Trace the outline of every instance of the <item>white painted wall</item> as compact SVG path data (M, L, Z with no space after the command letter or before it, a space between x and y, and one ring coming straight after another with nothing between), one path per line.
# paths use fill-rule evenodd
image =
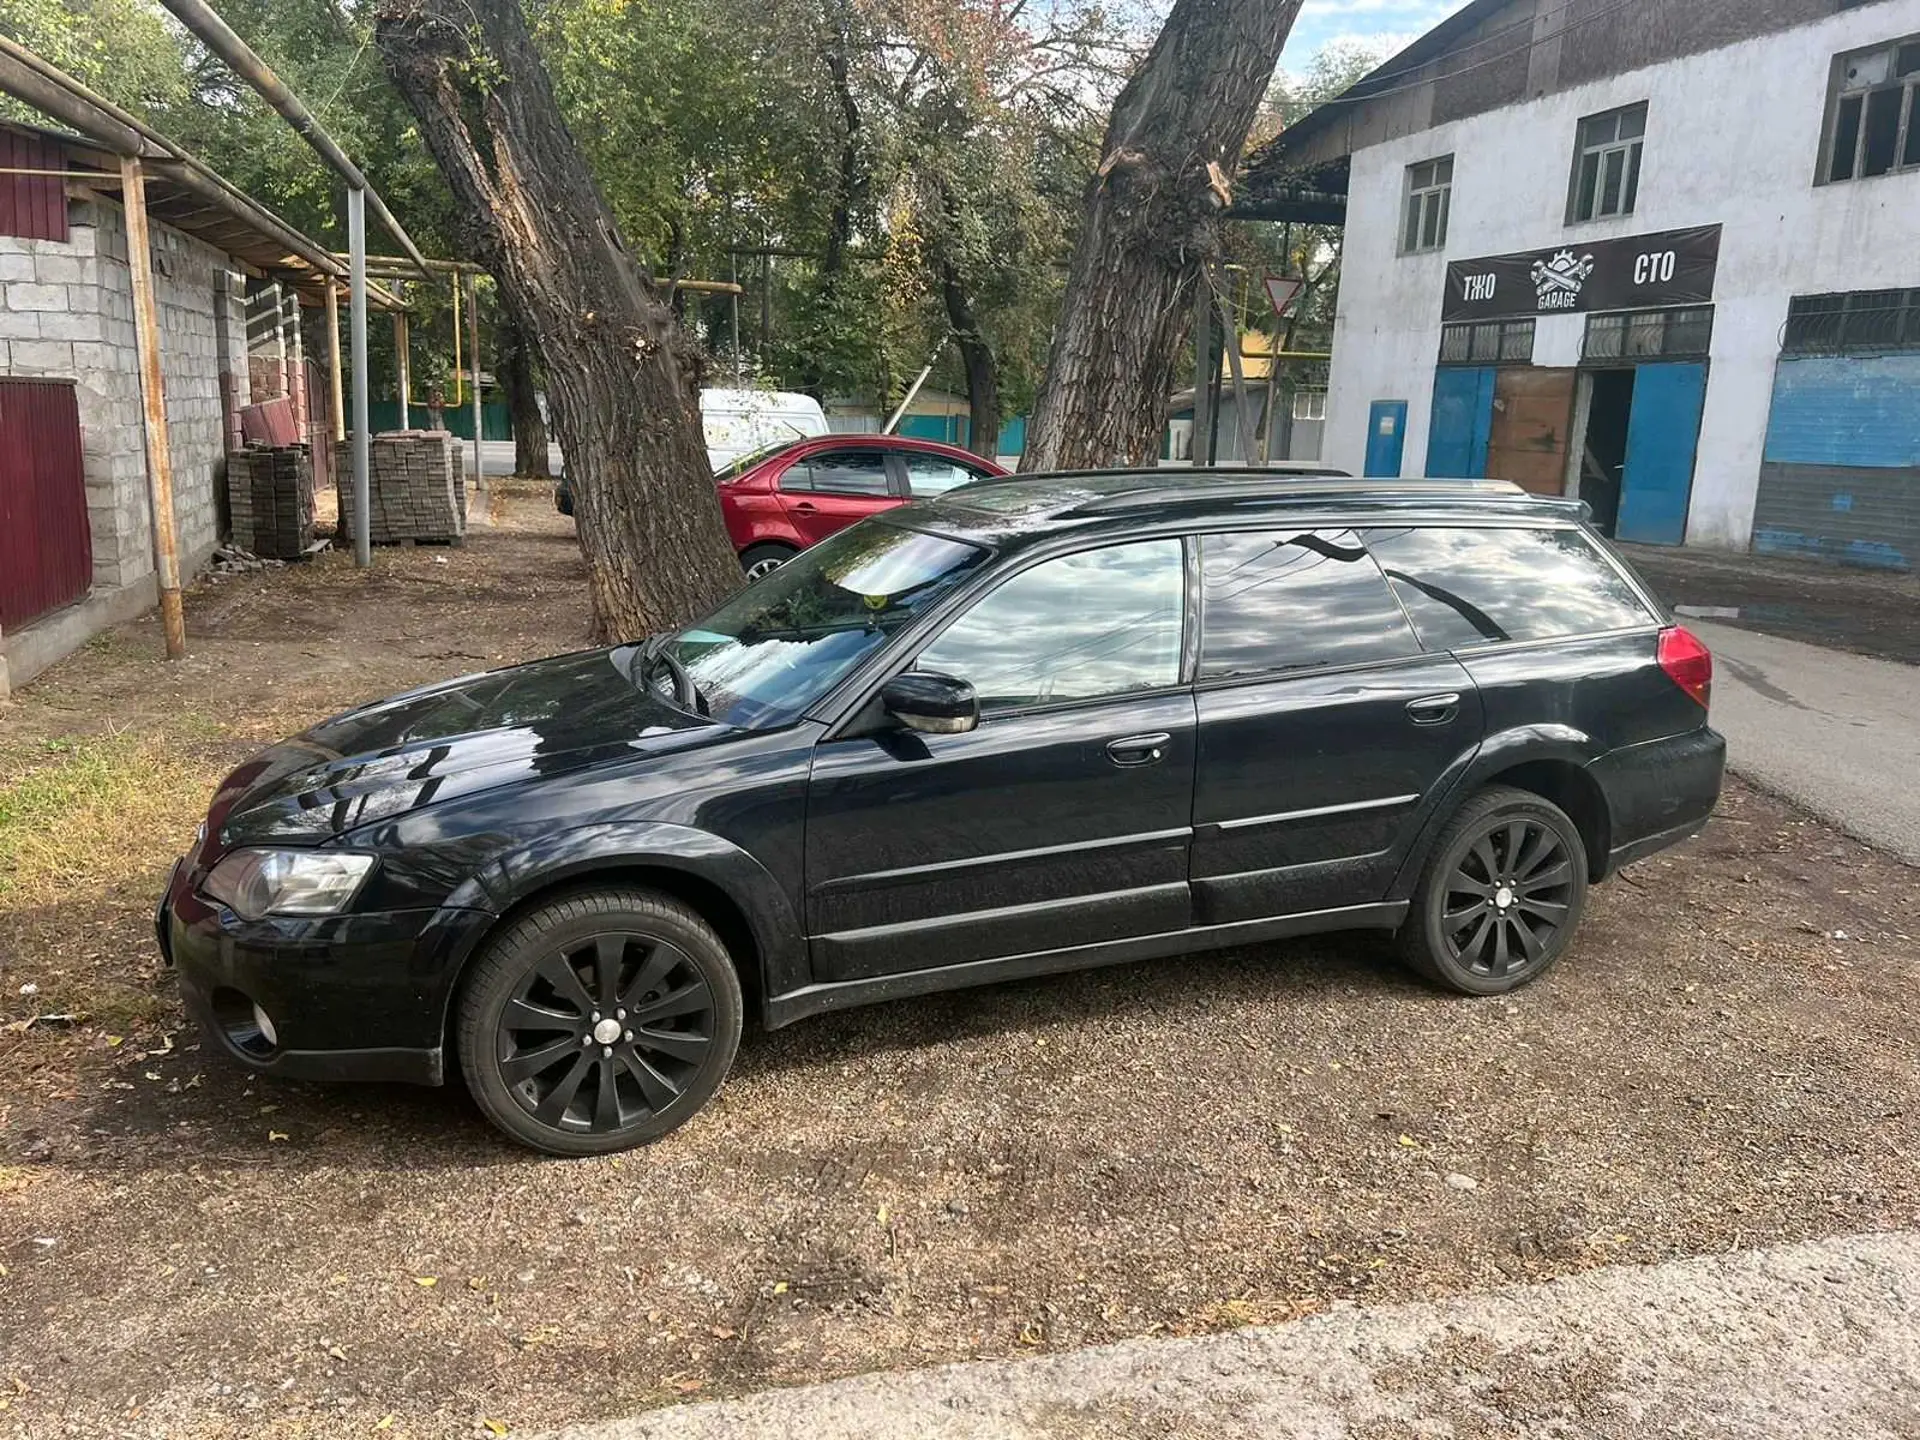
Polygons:
M1359 474L1364 459L1370 401L1407 400L1406 474L1424 469L1447 261L1714 223L1723 224L1709 380L1688 529L1688 543L1745 548L1750 536L1773 376L1791 295L1920 285L1920 171L1816 188L1814 183L1833 56L1920 32L1920 0L1895 0L1848 11L1817 23L1608 79L1364 149L1354 155L1329 404L1327 460ZM1649 101L1647 141L1635 215L1572 226L1565 225L1567 187L1579 118L1643 100ZM1397 244L1407 165L1450 153L1456 157L1449 234L1445 253L1400 257ZM1585 316L1560 315L1538 320L1534 363L1554 367L1577 364Z

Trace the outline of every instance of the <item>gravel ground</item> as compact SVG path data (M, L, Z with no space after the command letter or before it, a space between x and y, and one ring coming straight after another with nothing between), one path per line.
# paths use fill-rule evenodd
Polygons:
M1730 1440L1908 1440L1920 1427L1920 1240L1911 1234L1850 1238L1645 1267L1615 1267L1579 1277L1437 1303L1357 1309L1282 1326L1186 1340L1129 1342L1048 1360L977 1363L770 1392L737 1402L666 1408L628 1421L566 1429L552 1440L779 1440L799 1434L850 1440L1205 1440L1365 1440L1572 1435L1588 1440L1638 1440L1653 1433Z
M253 1081L196 1048L146 932L152 898L202 799L125 829L126 864L44 902L0 908L0 1435L460 1435L542 1427L865 1372L1285 1322L1336 1306L1424 1300L1591 1269L1920 1223L1913 871L1739 785L1705 836L1597 891L1576 949L1545 981L1506 1001L1470 1002L1432 992L1388 964L1370 939L1317 940L1124 968L868 1009L747 1038L735 1074L708 1115L644 1153L593 1162L546 1162L496 1141L458 1091L332 1089ZM528 494L462 551L383 554L372 577L333 564L196 591L188 613L195 657L165 666L151 625L132 627L55 670L0 717L0 786L110 719L211 779L260 741L371 693L577 642L583 590L566 523ZM145 999L121 1018L44 1026L22 984L72 994L124 983Z

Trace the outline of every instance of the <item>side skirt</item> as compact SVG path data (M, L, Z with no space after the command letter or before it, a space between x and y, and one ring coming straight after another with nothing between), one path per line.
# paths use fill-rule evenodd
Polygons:
M811 985L768 1000L764 1008L766 1027L773 1030L810 1016L880 1002L1001 982L1342 930L1399 928L1410 907L1405 901L1348 907L1231 923L844 982Z

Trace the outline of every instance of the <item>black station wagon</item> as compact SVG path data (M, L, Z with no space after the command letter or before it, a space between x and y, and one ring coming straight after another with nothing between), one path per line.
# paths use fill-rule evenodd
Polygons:
M218 1046L257 1071L288 1076L442 1081L452 1055L488 1117L525 1144L571 1156L625 1148L678 1127L716 1092L736 1053L748 1000L770 1028L827 1010L989 982L1344 928L1390 931L1400 957L1442 986L1497 995L1539 977L1566 950L1590 883L1697 830L1716 804L1725 746L1706 721L1712 660L1567 502L1536 499L1507 484L1263 478L1223 473L1059 475L975 486L865 522L800 555L683 631L428 687L347 713L261 754L228 777L159 906L158 932L189 1006Z

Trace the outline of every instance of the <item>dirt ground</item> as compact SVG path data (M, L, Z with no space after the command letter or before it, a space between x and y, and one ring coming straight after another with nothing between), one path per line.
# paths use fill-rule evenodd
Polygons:
M1630 560L1669 605L1700 606L1738 611L1712 617L1723 623L1888 660L1920 665L1920 575L1864 570L1810 562L1726 552L1646 546L1626 546Z
M192 658L165 664L152 621L130 625L46 675L0 716L0 1436L481 1436L851 1373L1270 1322L1348 1303L1438 1297L1514 1279L1920 1223L1920 940L1914 872L1738 784L1705 836L1597 891L1575 952L1541 983L1505 1001L1465 1002L1415 983L1362 937L1289 943L871 1008L746 1038L735 1074L707 1114L649 1150L605 1161L544 1161L495 1139L460 1092L256 1082L199 1048L148 933L155 893L219 775L256 745L359 699L582 641L585 603L571 530L538 493L520 493L464 549L381 552L370 575L331 555L309 567L200 585L188 604Z

